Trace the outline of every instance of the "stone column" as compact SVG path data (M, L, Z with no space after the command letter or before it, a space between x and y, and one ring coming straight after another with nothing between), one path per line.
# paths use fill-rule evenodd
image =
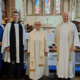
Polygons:
M0 26L2 23L2 0L0 0Z

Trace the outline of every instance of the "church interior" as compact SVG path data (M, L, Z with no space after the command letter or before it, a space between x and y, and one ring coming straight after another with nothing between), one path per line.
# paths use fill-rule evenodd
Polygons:
M47 80L53 80L57 80L56 71L56 51L52 50L52 43L51 43L53 35L54 35L54 31L57 25L63 21L62 18L63 13L67 11L70 12L70 21L74 23L75 23L75 24L77 28L77 30L79 34L79 40L80 38L80 0L0 0L0 24L4 25L4 27L5 27L7 23L11 22L13 20L12 17L12 12L14 11L18 11L19 13L19 22L23 23L24 25L27 37L27 39L30 33L34 28L34 24L36 21L40 21L43 29L44 29L47 35L48 41L49 50L48 57L49 73L49 79ZM80 80L80 47L77 47L77 50L75 52L75 72L76 76L71 80ZM27 55L25 51L24 53L24 71L25 71L27 63L26 61L27 57ZM4 75L0 80L6 80L6 78L4 78ZM42 79L40 80L46 80L48 79L45 79L45 77ZM28 80L30 79L26 79L24 80ZM27 41L28 43L28 40ZM24 76L25 78L25 75Z

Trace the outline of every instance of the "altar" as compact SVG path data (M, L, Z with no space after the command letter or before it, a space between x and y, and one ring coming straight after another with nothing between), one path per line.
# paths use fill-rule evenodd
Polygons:
M56 65L56 52L49 52L48 55L48 61L49 65ZM52 46L52 40L54 33L46 33L48 41L48 46ZM80 53L76 53L75 56L75 64L80 64ZM28 38L30 33L26 33L27 37L28 40ZM80 36L80 31L79 34Z

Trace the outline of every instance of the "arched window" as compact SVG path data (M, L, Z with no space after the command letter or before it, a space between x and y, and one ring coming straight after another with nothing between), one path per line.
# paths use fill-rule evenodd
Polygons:
M56 0L56 13L59 14L60 12L60 2L61 4L60 0Z
M40 13L40 0L35 0L35 13L38 14Z
M51 6L50 8L51 4L51 0L45 0L45 14L50 14L51 12Z

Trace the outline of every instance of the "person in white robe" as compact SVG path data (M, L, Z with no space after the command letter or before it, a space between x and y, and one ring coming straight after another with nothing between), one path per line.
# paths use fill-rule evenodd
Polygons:
M57 67L57 74L59 79L61 80L61 78L64 78L64 80L66 79L71 80L69 79L75 77L75 54L76 46L80 46L79 38L77 29L75 24L71 22L70 21L70 13L68 12L64 12L63 17L62 15L63 21L63 22L58 25L55 30L52 42L53 46L53 50L55 50L55 46L57 43L57 65L56 63Z
M43 75L48 76L49 75L48 60L48 54L49 50L48 45L46 33L44 31L41 27L41 23L38 21L34 23L34 28L32 32L31 30L28 40L28 53L27 51L28 57L27 64L26 75L29 75L29 78L33 80L40 80L38 79L42 78Z
M6 23L8 24L5 26L3 37L2 43L2 47L1 51L4 55L3 59L4 57L4 62L7 62L7 66L5 66L7 71L7 74L11 76L11 75L15 75L17 77L21 75L22 75L23 69L23 64L24 60L23 62L24 58L24 50L27 50L27 40L25 39L27 39L24 26L22 23L18 22L19 17L19 13L16 11L14 11L12 15L13 19L14 20L10 23Z

